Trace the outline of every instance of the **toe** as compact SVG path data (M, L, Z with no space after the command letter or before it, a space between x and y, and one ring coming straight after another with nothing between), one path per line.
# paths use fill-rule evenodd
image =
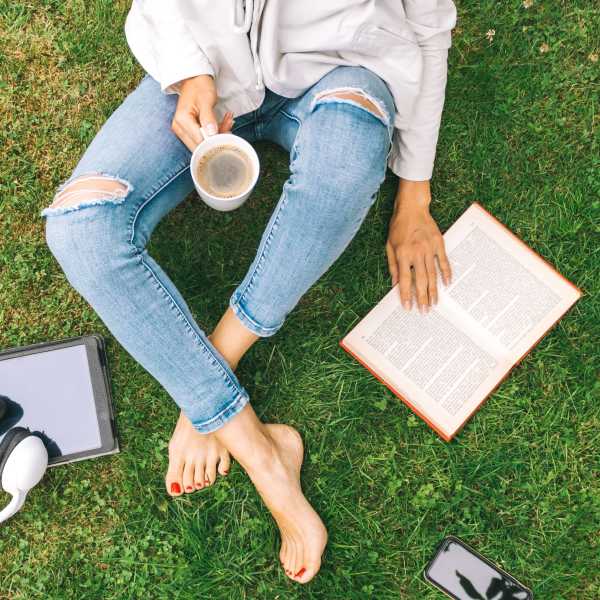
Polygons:
M204 487L205 475L205 465L204 461L198 461L195 466L194 479L194 483L195 489L200 489Z
M303 549L300 543L296 542L295 547L294 560L293 564L291 568L292 572L292 577L295 579L300 576L301 572L304 567L303 562Z
M299 549L295 540L291 539L290 538L289 543L290 549L288 557L288 561L286 569L287 576L294 580L294 576L300 567L296 568L296 566L298 559L297 557L299 552Z
M167 491L171 496L180 496L183 492L183 485L182 478L184 465L183 460L176 458L170 458L169 463L169 467L165 479L165 483Z
M282 540L279 555L279 559L282 566L285 570L286 547L286 539L282 537Z
M184 490L187 494L195 490L194 481L195 463L191 458L187 458L183 471L183 482Z
M294 541L288 540L287 545L287 550L285 566L285 570L288 577L293 578L293 569L295 557L295 546Z
M213 455L210 455L207 460L205 471L205 480L208 480L208 486L214 483L216 479L217 466L217 462L219 458L217 454Z
M229 452L223 450L220 456L218 467L218 471L220 475L226 476L230 470L231 462L230 456Z
M298 582L303 583L307 583L317 574L319 570L321 565L321 561L319 559L316 563L310 564L303 568L296 574L295 578Z

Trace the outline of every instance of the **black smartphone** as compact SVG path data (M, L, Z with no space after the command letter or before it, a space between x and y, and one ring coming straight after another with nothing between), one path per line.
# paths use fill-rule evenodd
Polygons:
M531 591L521 583L470 547L461 540L453 536L448 536L440 544L434 556L427 566L424 572L424 579L455 600L531 600L533 596Z

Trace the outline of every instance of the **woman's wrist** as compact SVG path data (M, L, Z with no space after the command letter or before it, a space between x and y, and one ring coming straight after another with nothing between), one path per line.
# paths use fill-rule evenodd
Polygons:
M428 210L431 202L431 193L429 180L421 181L416 181L399 178L398 189L396 194L394 211L417 209L423 209Z

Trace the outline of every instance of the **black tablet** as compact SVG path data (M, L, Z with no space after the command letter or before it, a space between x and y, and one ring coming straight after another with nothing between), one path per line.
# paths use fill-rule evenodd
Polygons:
M100 336L92 335L7 350L0 352L0 395L6 399L7 410L0 422L0 440L11 427L20 426L39 432L47 446L49 457L49 467L93 457L120 452L114 419L104 341Z

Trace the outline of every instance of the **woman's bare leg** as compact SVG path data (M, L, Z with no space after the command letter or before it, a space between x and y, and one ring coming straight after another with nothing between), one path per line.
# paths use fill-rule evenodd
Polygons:
M280 559L289 577L302 583L310 581L319 570L323 551L327 542L327 532L320 518L303 494L300 482L300 472L303 459L303 446L301 438L296 430L286 425L262 424L249 403L244 409L216 432L216 437L246 471L279 527L281 535Z
M172 496L177 496L210 486L215 482L218 473L223 476L227 476L230 466L230 454L216 438L214 434L203 434L197 431L185 414L181 412L168 446L169 458L169 465L165 478L165 485L168 493ZM235 316L231 308L228 308L213 331L208 337L219 350L234 371L242 357L258 338L244 326Z
M300 483L300 472L303 459L303 446L301 438L296 430L288 426L261 423L249 403L242 411L217 431L207 436L195 432L196 436L204 437L206 447L216 442L218 448L223 449L232 455L247 472L274 518L280 530L282 543L281 544L280 559L289 577L302 583L308 582L319 570L323 551L327 541L327 533L322 521L303 495ZM249 331L228 308L210 337L212 343L226 359L233 369L258 337Z

